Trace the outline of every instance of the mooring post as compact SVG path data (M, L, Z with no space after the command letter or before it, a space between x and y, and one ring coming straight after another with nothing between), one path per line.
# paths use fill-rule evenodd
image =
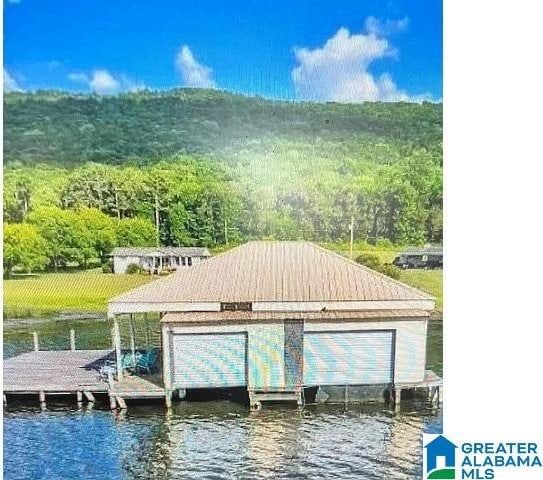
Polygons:
M119 321L117 315L114 318L114 339L116 359L117 373L117 380L121 382L123 378L122 365L121 338Z
M35 330L33 333L34 351L39 351L39 345L38 334Z
M402 388L396 387L394 389L395 394L394 403L395 411L396 413L400 411L401 405L401 398Z
M42 410L45 410L46 408L46 401L45 392L43 391L39 391L39 396L40 406Z
M74 329L70 329L70 347L72 351L74 351L76 350L75 343L75 331Z

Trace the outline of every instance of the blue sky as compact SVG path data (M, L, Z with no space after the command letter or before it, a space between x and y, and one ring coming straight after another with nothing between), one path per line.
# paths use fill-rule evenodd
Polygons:
M299 1L241 1L199 0L190 1L94 0L90 1L42 0L6 0L4 8L4 90L56 89L107 94L144 88L161 89L185 86L217 88L275 98L355 102L370 100L403 100L438 99L442 98L442 6L440 0L394 1Z

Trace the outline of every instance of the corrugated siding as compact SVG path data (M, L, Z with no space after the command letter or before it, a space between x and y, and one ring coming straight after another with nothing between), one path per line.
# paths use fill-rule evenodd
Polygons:
M353 385L384 384L393 382L393 344L394 336L392 331L351 331L349 332L336 332L306 333L304 339L304 385Z
M395 383L414 383L423 381L425 373L426 351L426 337L427 319L419 320L407 320L364 322L363 327L364 330L394 330L396 334L395 357ZM305 321L305 332L314 331L361 330L361 324L358 322L348 321L335 323L329 322L317 322Z
M172 339L172 359L173 381L174 387L181 388L212 388L244 386L247 384L246 365L247 340L245 333L230 333L228 334L173 334Z
M284 332L283 322L274 324L257 324L247 325L247 329L249 338L248 353L248 378L249 388L257 390L260 389L264 390L272 388L284 388Z

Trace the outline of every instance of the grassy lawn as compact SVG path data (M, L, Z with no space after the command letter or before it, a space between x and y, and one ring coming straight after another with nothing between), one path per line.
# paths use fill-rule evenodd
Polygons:
M108 299L114 296L150 281L152 277L141 275L127 275L105 274L98 270L91 270L82 272L70 273L49 273L28 277L20 277L13 279L4 280L4 316L9 317L43 316L61 311L94 312L105 312Z
M428 293L435 297L436 301L436 311L443 312L443 270L402 270L400 280L405 283ZM370 253L376 255L382 263L391 263L399 250L399 247L380 247L361 243L354 245L353 254L353 259L363 253ZM349 245L345 243L339 244L328 243L330 244L323 244L324 247L338 252L349 257Z
M150 281L152 277L141 275L124 275L104 274L99 269L73 273L50 273L4 280L4 316L9 317L21 317L44 316L62 311L75 312L105 312L108 299ZM443 312L443 272L439 270L406 270L401 272L401 281L433 295L436 299L436 311ZM358 243L354 250L354 258L361 253L371 252L378 256L383 263L390 263L396 254L397 248L380 248ZM325 244L326 247L348 256L348 244Z

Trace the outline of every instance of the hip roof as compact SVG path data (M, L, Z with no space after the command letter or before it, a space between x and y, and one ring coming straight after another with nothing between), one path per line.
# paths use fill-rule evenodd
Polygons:
M172 302L194 303L199 302L327 302L413 300L432 300L432 296L352 261L340 255L308 242L286 242L256 241L244 244L220 255L211 258L189 269L181 269L169 276L137 288L114 298L109 303Z

